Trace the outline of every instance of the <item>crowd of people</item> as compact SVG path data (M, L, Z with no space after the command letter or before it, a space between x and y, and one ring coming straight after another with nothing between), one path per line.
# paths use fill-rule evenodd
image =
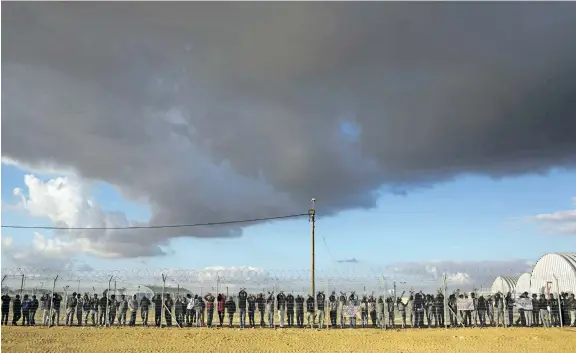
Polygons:
M43 326L50 326L64 324L68 326L136 326L137 313L140 312L140 326L163 326L162 318L166 326L191 327L234 327L237 314L240 328L270 327L327 328L374 328L475 327L517 326L540 327L576 326L576 300L573 294L561 293L560 297L523 293L519 298L531 302L531 306L518 308L512 294L479 295L469 293L453 293L446 300L441 292L436 295L410 292L408 298L389 296L364 295L360 297L353 292L349 294L332 292L327 299L324 292L318 292L316 297L280 293L248 293L242 288L236 297L222 294L188 295L173 294L146 296L109 295L105 290L102 296L74 293L65 300L57 293L43 295L39 298L25 294L21 299L19 294L13 299L7 294L2 296L2 325L8 325L10 306L12 301L12 325L17 325L34 326L36 314L40 310ZM458 308L459 299L468 301L472 306ZM149 323L149 315L153 311L155 321ZM445 315L449 316L449 321L445 323ZM216 310L217 320L213 317Z

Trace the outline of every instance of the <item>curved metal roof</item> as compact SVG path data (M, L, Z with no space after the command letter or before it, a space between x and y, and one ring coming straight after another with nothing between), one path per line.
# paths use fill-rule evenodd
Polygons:
M513 292L515 289L518 279L517 277L507 276L498 276L493 282L491 289L492 293L503 292L501 293L508 292Z
M532 273L522 273L524 274L520 275L516 283L515 290L516 294L519 295L525 292L531 293L531 281Z
M576 253L550 253L542 256L535 265L532 272L531 281L531 289L533 293L543 293L549 289L554 293L564 291L571 292L576 292Z

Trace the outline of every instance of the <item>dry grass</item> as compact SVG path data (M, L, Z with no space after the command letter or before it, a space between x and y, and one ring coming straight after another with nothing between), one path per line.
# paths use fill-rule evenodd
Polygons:
M528 352L576 352L576 330L568 328L564 329L517 328L509 329L490 328L486 329L389 330L361 329L352 330L268 329L218 329L196 328L176 329L138 328L22 327L9 327L2 327L2 352L43 352L73 353L88 352L100 353L111 352L119 353L132 352L251 352L379 352L467 352L480 351L484 353L495 352L501 353Z

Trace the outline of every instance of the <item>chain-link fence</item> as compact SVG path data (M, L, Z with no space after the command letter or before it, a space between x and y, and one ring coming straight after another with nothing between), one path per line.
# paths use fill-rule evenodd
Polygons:
M172 269L63 272L57 275L48 270L18 269L3 269L2 292L2 323L76 324L115 325L120 317L123 323L178 326L200 326L226 324L251 326L250 314L255 314L254 325L274 326L359 327L400 328L404 327L531 326L560 327L576 324L576 304L571 293L562 293L558 286L551 285L542 293L519 293L475 286L452 276L425 277L418 275L377 275L378 271L348 272L316 271L315 294L310 308L311 278L310 270L292 270L262 271L256 268L226 269L213 268L206 270L176 270ZM136 315L130 320L135 300ZM240 291L245 291L248 298L242 300ZM323 292L324 298L317 297L319 292ZM228 314L234 312L231 321Z

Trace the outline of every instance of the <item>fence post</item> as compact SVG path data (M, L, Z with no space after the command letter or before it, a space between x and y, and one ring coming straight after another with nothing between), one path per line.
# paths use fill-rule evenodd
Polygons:
M106 300L105 319L105 327L109 327L110 326L109 313L109 307L110 295L109 293L111 289L111 282L113 278L113 276L111 276L109 280L109 284L108 289L106 293Z
M448 319L450 314L448 311L447 292L447 275L445 272L443 275L443 287L442 285L443 292L444 316L444 325L447 330L448 327Z
M162 279L163 283L162 290L160 309L161 311L161 320L160 327L162 328L164 324L163 325L164 319L164 312L163 308L165 291L165 284L167 277L167 275L162 274Z
M50 325L51 327L54 323L54 319L55 311L53 307L53 300L56 282L58 278L58 274L54 279L53 284L51 296L50 309L49 315L50 315ZM54 316L53 314L54 312Z
M562 304L560 295L560 291L558 279L555 274L554 276L553 274L554 281L555 279L556 288L557 290L556 291L558 304L560 321L560 327L563 328L563 323L562 308Z

